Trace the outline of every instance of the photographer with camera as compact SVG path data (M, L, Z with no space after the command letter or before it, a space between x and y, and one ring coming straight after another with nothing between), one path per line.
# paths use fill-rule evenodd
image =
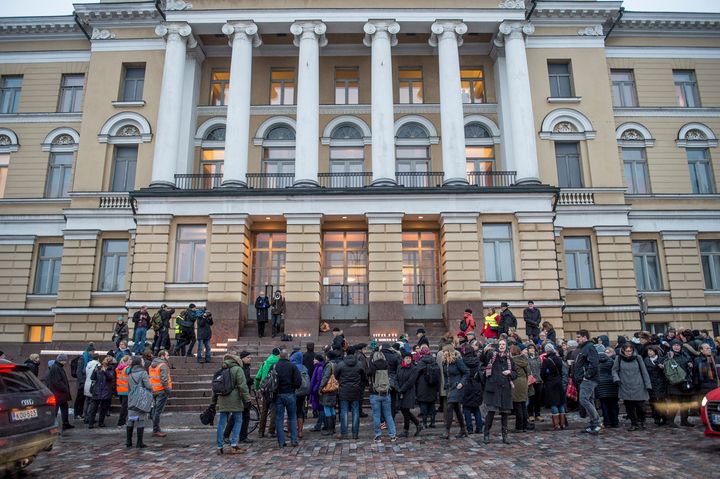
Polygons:
M212 335L212 331L211 327L213 324L212 312L204 310L203 314L197 319L197 338L198 342L197 357L198 364L203 362L203 356L202 352L204 346L205 352L204 363L211 363L211 355L210 340Z
M280 290L277 290L273 295L271 304L272 326L272 337L275 338L281 332L282 326L282 316L285 312L285 301Z

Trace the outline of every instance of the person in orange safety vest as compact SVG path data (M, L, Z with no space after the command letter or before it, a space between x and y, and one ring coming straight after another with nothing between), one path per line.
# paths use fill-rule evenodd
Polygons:
M165 350L161 350L158 354L158 356L154 358L148 371L150 383L153 390L154 400L151 415L153 422L153 437L166 437L166 433L162 432L160 428L160 418L172 390L172 381L170 373L169 358L169 353Z

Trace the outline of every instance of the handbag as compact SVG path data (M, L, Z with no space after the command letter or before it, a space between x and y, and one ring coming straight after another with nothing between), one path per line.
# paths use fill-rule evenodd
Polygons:
M577 401L578 399L578 391L573 379L569 378L567 387L566 392L566 397L573 400L573 401Z
M133 380L129 374L128 379L129 389L128 408L147 413L152 409L153 401L153 397L152 393Z
M327 382L320 392L323 394L328 394L335 393L339 388L339 384L334 373L335 368L334 364L331 368L331 373Z
M532 375L528 376L528 386L531 386L538 382L534 375L530 374Z

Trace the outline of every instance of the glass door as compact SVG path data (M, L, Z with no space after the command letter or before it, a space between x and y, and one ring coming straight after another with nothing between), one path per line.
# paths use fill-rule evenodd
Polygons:
M272 298L273 293L278 290L284 291L286 272L286 232L263 232L254 234L252 254L251 278L248 302L248 316L253 322L256 312L254 306L255 299L259 296L260 292L264 292L268 298Z
M328 231L323 234L323 302L321 313L323 319L367 319L368 311L368 262L367 233L363 231Z
M440 319L441 315L438 249L437 233L433 231L413 231L403 233L402 253L403 257L403 292L404 312L406 319Z

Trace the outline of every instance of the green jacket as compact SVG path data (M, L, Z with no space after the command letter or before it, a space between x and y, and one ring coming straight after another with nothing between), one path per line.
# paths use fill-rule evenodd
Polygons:
M237 356L230 354L226 354L223 359L223 368L230 368L235 387L229 395L223 396L218 396L216 408L216 412L239 412L245 410L245 404L250 403L252 399L247 385L241 359Z
M279 360L279 356L276 356L271 354L263 363L255 377L254 384L254 389L259 390L261 382L264 380L272 366L276 364Z

